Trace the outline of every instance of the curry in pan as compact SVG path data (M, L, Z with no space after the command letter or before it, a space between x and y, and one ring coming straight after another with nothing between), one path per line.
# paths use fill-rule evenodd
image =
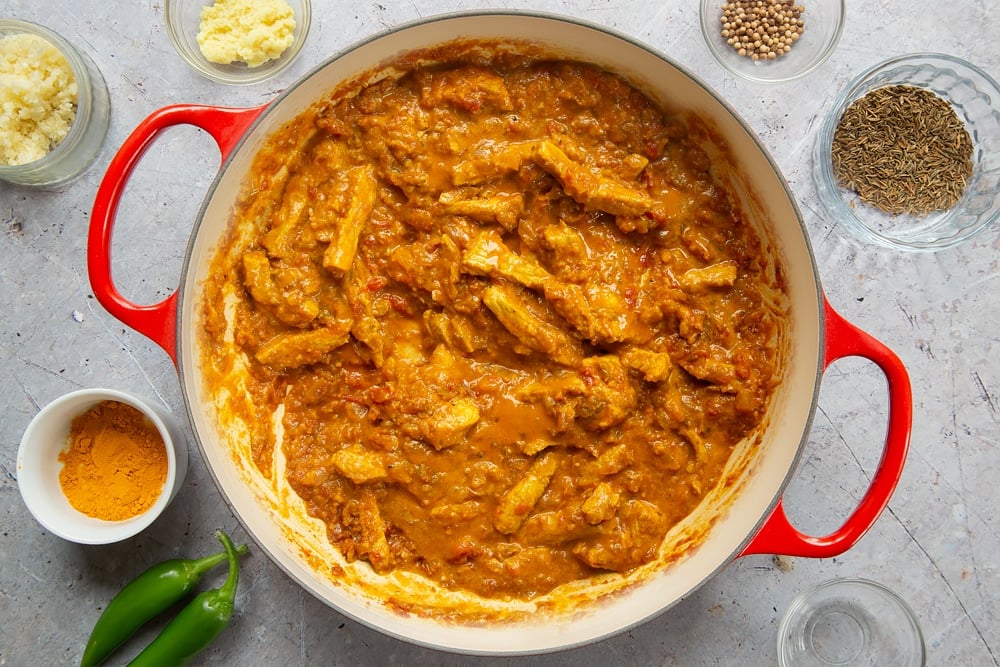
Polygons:
M367 561L376 572L413 571L443 587L493 598L529 599L601 572L628 572L654 559L665 534L717 483L734 446L759 426L776 383L784 285L762 257L761 240L702 152L704 128L664 111L621 78L586 64L460 49L445 61L336 91L273 135L260 151L223 246L218 249L201 308L203 365L210 392L223 397L226 373L238 356L249 366L248 401L231 405L251 427L253 464L266 473L280 447L288 482L346 559Z

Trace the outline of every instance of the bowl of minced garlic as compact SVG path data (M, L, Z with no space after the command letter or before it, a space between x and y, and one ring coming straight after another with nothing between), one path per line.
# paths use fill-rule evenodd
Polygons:
M26 507L41 525L60 537L80 544L109 544L132 537L146 528L162 513L179 491L187 471L188 455L185 440L175 424L164 411L137 397L112 389L84 389L67 394L51 402L38 412L23 434L17 458L17 483Z
M306 39L311 22L311 5L309 0L168 0L163 7L169 37L178 54L200 74L219 83L232 84L247 84L261 82L286 69L298 55Z
M0 156L0 180L25 185L41 186L62 183L81 173L97 156L105 138L110 118L109 96L104 79L92 59L57 34L41 25L20 20L0 18Z

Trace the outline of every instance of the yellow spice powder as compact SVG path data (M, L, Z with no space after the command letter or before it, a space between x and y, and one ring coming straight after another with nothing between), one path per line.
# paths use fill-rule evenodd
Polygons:
M60 472L60 485L69 503L79 511L89 516L109 521L125 520L138 515L150 508L163 492L168 470L168 459L165 444L156 426L134 406L110 400L103 401L72 420L68 446L58 458L64 464Z
M294 41L293 33L296 25L293 9L283 0L216 0L214 4L204 7L201 12L197 42L204 57L211 62L222 64L244 62L250 67L257 67L270 60L278 58Z
M68 134L76 114L78 90L74 73L64 55L44 38L30 34L15 34L0 38L0 165L21 165L40 159L59 144Z

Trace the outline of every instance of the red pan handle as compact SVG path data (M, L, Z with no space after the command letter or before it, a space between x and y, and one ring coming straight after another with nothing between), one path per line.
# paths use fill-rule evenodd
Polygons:
M166 351L176 366L176 338L177 301L175 292L160 302L148 305L139 305L130 301L119 292L111 277L111 253L112 231L125 186L144 153L163 130L176 125L191 125L201 128L214 138L221 152L221 161L225 161L252 123L266 109L266 105L250 108L231 108L197 105L174 105L161 108L150 115L132 132L112 159L96 194L90 221L87 255L89 277L94 294L103 307L123 323L150 338Z
M882 456L868 490L855 510L841 527L827 536L817 537L806 535L795 528L788 519L780 498L769 517L740 555L761 554L775 554L821 558L836 556L848 550L870 529L886 506L901 476L908 449L912 424L912 394L908 375L900 359L884 345L846 320L833 310L824 296L826 342L824 370L834 361L849 356L864 357L876 363L886 376L888 382L889 404L888 428Z

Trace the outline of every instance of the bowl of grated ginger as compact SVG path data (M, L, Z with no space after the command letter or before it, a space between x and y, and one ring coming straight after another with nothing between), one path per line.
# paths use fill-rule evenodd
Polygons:
M298 56L309 32L311 21L311 0L168 0L164 7L165 20L171 42L182 59L202 76L219 83L234 85L259 83L284 71Z

